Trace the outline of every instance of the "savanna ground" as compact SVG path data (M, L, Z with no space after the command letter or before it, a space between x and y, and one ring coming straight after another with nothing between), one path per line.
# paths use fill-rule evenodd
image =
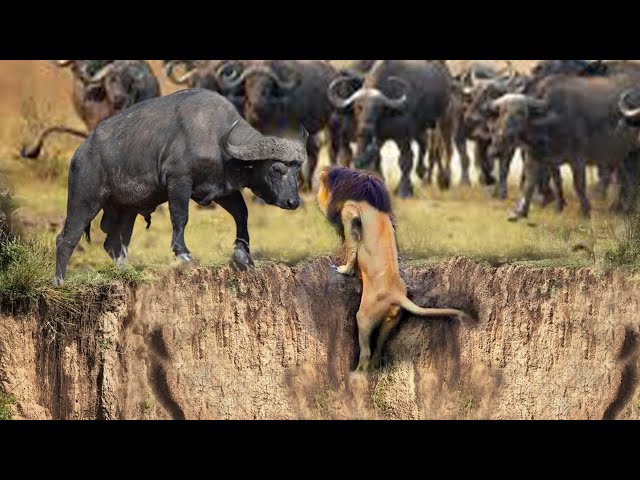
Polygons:
M457 154L454 160L454 187L444 193L433 186L424 186L414 177L417 195L415 199L394 201L397 218L399 247L405 262L425 262L453 256L466 256L494 264L513 263L540 265L585 266L602 263L606 252L613 248L622 234L622 220L609 214L607 204L593 199L592 221L581 220L568 169L563 172L568 206L561 216L550 206L544 209L534 205L528 222L508 223L506 218L519 193L520 162L517 158L511 171L509 198L506 202L494 199L486 189L478 185L476 171L472 171L473 187L459 186L459 165ZM22 160L17 155L20 145L33 139L40 128L60 122L83 128L71 105L71 73L65 69L58 69L45 61L1 61L0 69L0 173L7 175L12 182L18 207L16 215L25 230L35 234L46 252L53 254L54 239L62 227L66 212L66 188L68 163L79 141L63 136L53 137L46 145L40 160ZM338 246L336 235L316 208L312 194L303 195L304 206L293 212L254 203L247 191L252 252L255 261L295 263L308 258L333 253ZM199 208L193 202L185 237L195 259L203 265L225 264L231 255L235 229L232 217L220 208ZM137 221L130 247L130 263L136 268L162 268L176 264L170 248L171 228L167 207L163 205L153 216L151 229L147 230L141 216ZM92 225L92 245L82 239L68 266L71 278L97 269L109 269L110 261L102 246L105 236L99 229L100 214ZM384 149L385 175L390 186L394 187L399 177L396 161L398 153L394 143L388 143ZM179 89L165 78L160 61L151 61L165 95ZM533 61L514 61L516 68L527 69ZM328 163L325 146L321 152L321 165ZM452 69L460 68L464 61L453 61ZM594 172L589 172L591 186L595 180Z

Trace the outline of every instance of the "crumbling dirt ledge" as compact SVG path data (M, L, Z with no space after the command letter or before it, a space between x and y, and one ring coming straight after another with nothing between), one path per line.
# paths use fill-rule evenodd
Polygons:
M355 315L358 305L357 281L334 277L326 257L293 268L282 265L261 266L252 274L233 273L228 267L175 269L157 281L134 289L112 288L111 301L105 311L55 342L43 338L42 318L0 316L0 387L16 396L15 418L193 419L412 418L563 419L640 418L638 377L640 325L640 292L622 273L554 268L535 269L513 266L495 268L459 257L430 267L406 268L405 275L413 300L422 305L459 307L472 311L480 321L475 328L446 319L427 320L406 316L388 344L384 370L369 375L352 373L357 355Z

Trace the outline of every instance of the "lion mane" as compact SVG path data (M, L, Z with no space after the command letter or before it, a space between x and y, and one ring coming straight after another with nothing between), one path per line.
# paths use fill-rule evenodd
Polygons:
M361 171L343 167L328 167L326 185L330 195L327 211L327 217L330 223L336 227L340 235L344 240L344 231L340 217L343 204L347 201L364 201L379 211L388 214L393 221L393 215L390 196L383 179L371 172Z

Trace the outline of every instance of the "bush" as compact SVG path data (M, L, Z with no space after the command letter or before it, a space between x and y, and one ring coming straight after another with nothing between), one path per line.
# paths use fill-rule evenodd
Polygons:
M633 207L629 213L625 216L623 235L616 248L606 252L605 257L606 261L611 264L617 266L625 266L640 267L640 189L636 189L632 202Z

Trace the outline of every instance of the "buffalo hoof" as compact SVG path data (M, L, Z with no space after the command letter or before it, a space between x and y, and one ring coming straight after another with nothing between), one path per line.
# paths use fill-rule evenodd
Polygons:
M125 268L126 266L127 261L127 257L122 255L118 257L115 263L116 263L117 268L121 270Z
M447 173L443 173L438 175L437 181L438 185L441 190L448 190L450 187L451 182L450 175L448 172Z
M508 196L507 191L507 189L500 186L496 186L493 191L493 197L497 199L504 200L506 200Z
M516 211L511 212L507 220L510 222L516 222L521 219L527 218L527 216L525 213L516 210Z
M416 175L422 180L424 180L427 173L427 170L425 166L421 164L419 164L416 168Z
M59 288L63 285L64 281L62 277L56 276L55 276L53 280L53 284L55 288Z
M404 199L411 198L413 195L413 190L411 186L409 185L403 184L399 186L397 194L399 198Z
M239 271L247 271L255 269L254 261L252 259L249 253L241 246L237 246L232 257L231 258L230 265L234 270Z
M557 201L555 206L556 210L558 213L562 213L566 205L566 201L562 200L563 201Z
M177 257L180 261L187 263L187 262L191 262L193 259L190 253L184 253L177 255Z
M497 183L496 179L492 176L482 175L480 175L479 180L480 184L484 186L489 186L493 185Z

